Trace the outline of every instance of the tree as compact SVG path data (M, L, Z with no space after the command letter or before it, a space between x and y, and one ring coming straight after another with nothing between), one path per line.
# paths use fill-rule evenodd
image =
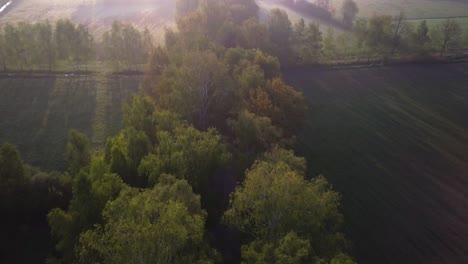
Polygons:
M268 29L265 25L258 22L256 18L251 18L244 21L241 25L239 29L239 37L238 42L242 48L251 49L270 50L270 37Z
M4 35L1 29L0 31L0 65L2 66L2 70L5 71L7 70L7 57L6 50L7 48Z
M201 209L200 196L194 194L189 184L184 180L177 180L171 176L164 175L153 189L141 191L134 189L127 189L121 192L116 200L108 202L102 214L105 222L86 232L81 235L77 254L81 263L94 263L98 262L111 263L212 263L212 257L216 255L204 240L204 224L206 217L206 212Z
M199 0L176 0L176 16L180 18L188 15L191 13L195 12L197 9L199 4Z
M74 179L72 190L73 196L67 211L57 208L50 211L47 218L51 231L52 237L57 241L56 248L65 263L72 263L75 259L75 247L79 239L80 234L94 227L94 225L102 222L102 212L107 202L116 198L123 189L127 188L118 175L108 173L108 165L101 159L97 158L92 161L89 172L81 171Z
M202 52L196 52L184 53L179 61L173 62L164 72L160 84L156 90L157 98L155 98L158 105L162 108L181 115L185 119L198 128L204 130L211 126L221 126L225 120L227 114L231 108L230 101L233 91L231 86L232 82L227 73L226 65L211 51L204 51Z
M283 162L288 165L290 169L301 175L306 175L307 164L305 158L301 157L295 156L294 151L281 148L275 146L272 150L264 153L260 160L270 163L278 163Z
M160 80L161 76L165 69L170 63L169 56L166 50L160 46L159 46L152 50L149 60L148 65L146 69L144 78L142 86L145 93L146 94L151 97L156 98L155 90L156 90Z
M57 58L59 59L66 60L73 63L73 65L76 69L80 69L81 65L87 62L91 59L93 55L94 45L94 40L86 27L82 25L77 25L73 24L70 20L58 20L56 24L55 31L55 44L57 48Z
M462 29L457 21L453 19L448 19L442 23L437 25L434 30L432 39L434 40L435 44L439 46L440 50L440 54L442 55L449 49L457 48L460 43L460 38L462 33Z
M342 251L345 240L339 229L342 223L342 217L338 210L339 204L339 195L331 191L325 178L318 177L308 181L304 179L304 175L300 172L292 169L286 162L280 160L273 162L258 161L248 170L244 181L231 196L231 204L225 215L225 222L237 228L248 236L249 247L243 247L242 256L246 260L250 257L252 252L258 252L258 245L260 245L260 252L264 251L266 245L271 244L270 251L275 253L286 252L285 261L289 264L288 260L306 260L310 263L312 259L331 259ZM247 262L250 263L285 263L278 260L284 254L278 254L276 262ZM300 248L307 249L307 241L310 245L309 250L298 252ZM285 240L290 242L285 244Z
M149 97L143 96L134 96L130 105L125 104L123 107L123 119L124 127L129 128L133 127L135 130L144 132L148 138L154 144L156 140L156 136L155 123L154 116L156 112L156 107L153 101Z
M345 0L343 3L342 9L343 23L348 26L351 27L352 27L353 23L354 20L359 11L358 7L354 0Z
M391 45L392 37L393 37L392 32L392 18L389 16L373 16L369 21L367 30L366 39L365 43L374 54L382 55L387 53Z
M112 25L111 31L104 33L103 42L106 59L112 63L117 69L132 70L130 69L138 70L137 66L145 63L152 49L152 41L147 32L146 35L142 33L129 24L125 24L115 21Z
M211 187L215 179L215 173L224 167L230 159L230 154L227 149L227 146L221 142L221 136L217 133L215 129L209 129L205 132L200 131L192 127L182 126L172 131L159 131L157 135L159 144L153 154L148 155L143 159L139 168L139 175L148 178L150 186L157 184L162 174L171 174L178 178L187 180L193 187L195 192L201 194L204 207L212 205L215 193Z
M319 7L324 9L328 11L330 10L330 0L316 0L316 5Z
M414 42L417 50L422 53L425 53L429 47L430 42L431 40L429 36L429 28L428 28L426 20L423 20L418 26L416 32L414 36Z
M303 18L295 25L294 36L294 48L297 56L300 63L309 63L318 62L321 54L322 44L322 34L318 24L311 22L306 28Z
M303 95L292 87L287 85L279 78L276 78L266 82L264 90L271 102L271 107L260 112L253 112L260 115L267 114L265 115L271 119L272 124L282 129L286 136L291 136L301 129L304 121L307 106ZM260 108L253 107L260 102L255 101L262 98L255 95L251 97L249 108L253 111Z
M12 25L7 23L3 29L4 33L3 37L5 50L4 51L6 64L15 67L20 68L22 71L26 66L31 66L28 62L27 49L28 51L27 43L25 43L24 35L30 35L26 33L25 23L22 24L22 31L19 27L15 27Z
M241 253L243 261L242 263L248 264L252 263L277 264L293 264L308 263L308 260L311 249L310 243L308 240L302 239L293 232L290 232L278 241L271 242L259 240L254 241L247 245L243 245L241 249Z
M271 120L267 117L258 116L245 110L240 113L236 119L230 119L228 123L235 136L234 143L238 150L245 164L250 164L260 153L265 151L275 145L282 143L282 130L271 124Z
M270 33L271 41L273 48L273 53L279 57L280 61L284 63L288 63L290 59L291 49L291 43L293 36L293 32L292 25L286 12L280 9L273 9L270 13L268 21L268 29Z
M75 130L71 130L69 133L68 140L66 147L66 151L65 158L68 164L70 173L73 175L77 174L81 169L89 165L91 159L91 155L90 144L87 136Z
M323 55L328 58L332 58L331 59L335 58L338 53L338 49L336 43L335 32L333 28L329 27L326 32L323 41Z
M234 23L238 25L245 21L249 19L256 18L259 8L255 0L227 0L227 4L228 4L231 16L233 17Z
M0 148L0 192L2 195L7 195L12 193L20 186L25 182L26 178L26 172L18 151L13 145L7 144L3 144Z
M405 15L403 11L401 11L399 15L393 19L392 27L393 29L393 37L391 42L391 46L390 55L393 56L396 51L401 45L403 40L407 37L409 33L409 29L408 26L405 21Z
M138 176L138 168L143 158L152 151L152 145L150 140L144 131L138 130L130 126L121 131L116 137L107 139L105 150L105 160L110 166L110 171L119 175L125 182L131 186L144 187L146 181Z
M56 48L54 43L54 39L52 27L48 20L43 23L38 23L34 25L35 41L35 46L36 56L35 60L38 65L47 65L50 72L54 64L55 64L56 54L55 52Z

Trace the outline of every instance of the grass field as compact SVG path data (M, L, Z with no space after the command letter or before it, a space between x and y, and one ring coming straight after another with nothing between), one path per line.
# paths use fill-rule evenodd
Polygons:
M355 253L360 263L468 263L468 245L466 241L468 231L467 190L468 180L468 63L445 65L411 65L391 67L334 70L300 69L285 73L286 81L303 90L311 104L308 121L297 143L298 153L307 157L311 175L321 173L327 176L333 185L343 196L343 210L348 233L354 244Z
M360 10L359 16L368 17L377 14L397 15L400 11L404 11L409 18L426 18L441 17L464 16L468 16L468 0L355 0ZM341 7L344 0L332 0L334 6Z
M380 0L355 0L359 8L359 17L368 18L374 15L390 15L394 16L398 15L400 11L404 11L407 18L412 22L417 22L425 19L431 27L443 21L448 17L466 17L456 19L462 26L466 30L468 30L468 0ZM265 20L269 10L276 8L284 9L293 23L297 22L302 16L296 12L287 8L273 0L258 0L257 2L261 9L261 17ZM332 0L331 4L334 10L334 15L338 20L341 15L341 7L344 0ZM306 21L314 21L321 22L323 31L329 26L322 21L311 18L305 18ZM311 3L315 0L309 0Z
M0 143L9 142L18 146L23 158L27 163L47 169L63 169L65 165L63 156L69 129L76 129L88 135L96 148L103 145L107 136L117 133L121 127L121 114L122 104L128 101L130 95L138 91L140 77L92 75L74 76L59 75L61 76L0 76L0 128Z

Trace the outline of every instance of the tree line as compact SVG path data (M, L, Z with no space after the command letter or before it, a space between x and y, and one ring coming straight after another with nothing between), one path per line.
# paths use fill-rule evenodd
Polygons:
M448 19L432 27L424 20L417 25L407 20L403 12L396 16L374 16L368 19L356 18L359 10L354 0L345 0L341 9L342 24L347 28L343 31L338 31L329 26L324 31L318 22L306 23L303 18L293 25L286 12L277 8L271 11L266 22L262 24L258 19L258 5L248 1L222 1L215 5L203 1L193 0L176 2L176 18L189 17L187 25L179 24L177 30L191 31L207 35L212 39L225 47L238 47L248 49L259 49L279 58L283 67L293 65L331 63L338 61L353 61L374 58L390 58L398 56L424 56L437 54L456 53L468 47L468 29L465 33L457 20ZM59 20L53 25L47 21L33 24L20 23L16 25L6 24L0 31L0 64L3 70L60 70L66 65L72 65L74 70L84 70L98 61L103 63L115 71L141 70L155 47L154 37L148 30L140 31L129 24L114 22L111 28L96 40L84 25L76 25L68 20ZM330 3L326 1L318 1L314 6L326 10L330 10ZM174 29L168 29L165 35L165 44L170 45ZM214 11L205 11L204 16L193 12L199 8L207 10L208 6ZM304 1L286 3L298 5ZM199 23L197 29L190 23Z
M153 39L148 30L140 31L129 24L123 24L117 21L113 23L111 29L104 33L99 41L95 38L84 25L77 25L68 20L59 20L53 25L47 21L33 24L22 22L15 25L7 24L0 29L0 64L3 70L62 70L66 66L71 65L73 70L87 70L89 65L97 61L102 61L114 70L136 70L140 66L146 63L149 54L153 48Z

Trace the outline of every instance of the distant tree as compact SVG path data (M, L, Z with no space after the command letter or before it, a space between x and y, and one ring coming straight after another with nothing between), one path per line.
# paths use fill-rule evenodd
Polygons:
M27 49L28 51L27 43L25 43L24 34L28 35L24 26L22 31L19 27L20 26L16 27L8 23L3 27L4 33L4 46L5 50L4 51L6 63L7 64L22 70L26 67L30 67L32 65L28 65L27 56Z
M322 34L318 24L311 22L306 28L303 18L294 26L294 49L300 63L312 63L317 62L320 58L322 46Z
M180 18L190 14L191 13L195 12L197 9L199 4L199 0L176 0L176 16Z
M326 10L329 11L331 7L330 4L330 0L316 0L315 2L317 6Z
M446 21L436 26L433 31L432 38L434 40L434 44L438 46L440 50L440 54L443 55L447 50L451 49L456 48L460 45L462 30L459 24L456 20L452 19L447 19Z
M391 41L391 45L390 54L392 57L396 51L401 47L402 43L402 42L406 40L410 32L409 28L406 22L405 21L405 14L402 10L397 17L393 18L392 26L393 36Z
M430 42L431 40L429 34L429 28L428 28L426 20L423 20L418 26L414 36L414 43L416 47L417 51L422 53L426 52L429 47Z
M76 69L80 69L81 65L86 63L92 58L94 50L94 40L90 34L85 26L81 25L76 26L69 20L60 20L56 22L55 33L55 44L57 48L57 59L67 60L73 63L73 64Z
M159 46L154 48L150 56L147 68L146 69L144 78L142 86L145 93L146 94L151 97L156 98L155 92L159 83L161 76L167 66L169 65L170 61L169 56L166 50Z
M326 32L323 41L323 47L322 52L323 50L323 55L327 58L335 58L338 52L337 50L338 48L337 47L334 28L330 27L329 27Z
M227 0L231 16L233 17L234 23L239 24L240 24L246 20L254 18L257 18L257 16L259 8L255 0Z
M70 130L68 137L68 141L66 147L66 151L65 158L68 164L70 173L73 175L78 173L81 169L89 165L91 158L91 149L89 141L86 135L82 134L75 130Z
M7 56L6 51L7 49L4 35L1 29L0 31L0 64L1 66L3 71L6 71L7 69Z
M54 41L53 30L51 24L47 21L43 23L38 23L34 25L34 29L36 36L35 35L36 41L35 40L36 45L35 49L37 60L36 58L38 64L48 65L49 71L51 71L56 59L56 47Z
M137 66L145 63L148 56L152 49L152 41L147 31L146 35L142 33L129 24L125 24L115 21L112 25L111 31L104 33L103 42L105 52L105 56L107 60L114 64L117 69L132 70L130 69L138 70Z
M345 0L343 3L342 9L343 23L348 26L351 27L355 18L359 11L358 7L355 1L353 0Z
M366 38L365 43L372 52L377 55L386 55L389 50L389 47L391 47L392 39L394 35L392 35L392 18L389 16L374 16L369 20L367 32L365 36Z
M250 237L247 246L242 246L242 258L247 263L258 263L259 260L264 259L260 263L314 263L319 261L330 260L341 254L345 241L344 236L339 231L342 221L342 215L338 212L339 202L338 194L330 190L328 183L322 176L309 181L305 180L302 172L294 170L285 162L278 160L273 162L257 161L246 173L245 180L232 195L230 209L225 212L225 221Z
M26 171L23 164L18 151L13 145L8 144L4 144L0 146L0 191L1 195L5 195L10 194L25 182L26 178Z
M462 48L467 49L468 47L468 29L466 29L464 33L463 38Z
M293 30L292 25L286 12L280 9L273 9L270 13L268 20L268 28L270 33L271 41L273 47L273 54L277 55L282 63L290 63L292 50L292 46Z
M206 212L201 209L200 196L194 194L189 184L183 180L177 180L171 176L163 176L158 184L151 190L140 191L136 189L128 189L122 192L117 199L108 203L103 212L103 224L97 226L81 235L77 255L81 263L152 263L213 263L216 255L204 240L204 224L206 217Z

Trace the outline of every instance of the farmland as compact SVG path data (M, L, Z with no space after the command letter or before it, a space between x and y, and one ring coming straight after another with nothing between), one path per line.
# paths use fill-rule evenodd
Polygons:
M468 260L466 238L468 232L466 191L468 170L468 115L468 64L447 65L412 65L393 67L334 70L300 69L284 73L286 80L304 92L310 103L309 117L304 130L299 137L297 147L299 154L307 157L311 175L325 174L343 197L343 209L348 230L358 260L363 263L464 263Z
M48 169L62 169L64 165L64 154L68 131L72 129L76 129L88 135L95 147L103 146L107 136L117 133L121 127L121 116L122 104L128 100L130 95L138 91L139 77L94 75L72 76L61 75L57 76L50 75L44 76L0 76L0 121L0 143L9 142L18 146L24 159L30 164Z

